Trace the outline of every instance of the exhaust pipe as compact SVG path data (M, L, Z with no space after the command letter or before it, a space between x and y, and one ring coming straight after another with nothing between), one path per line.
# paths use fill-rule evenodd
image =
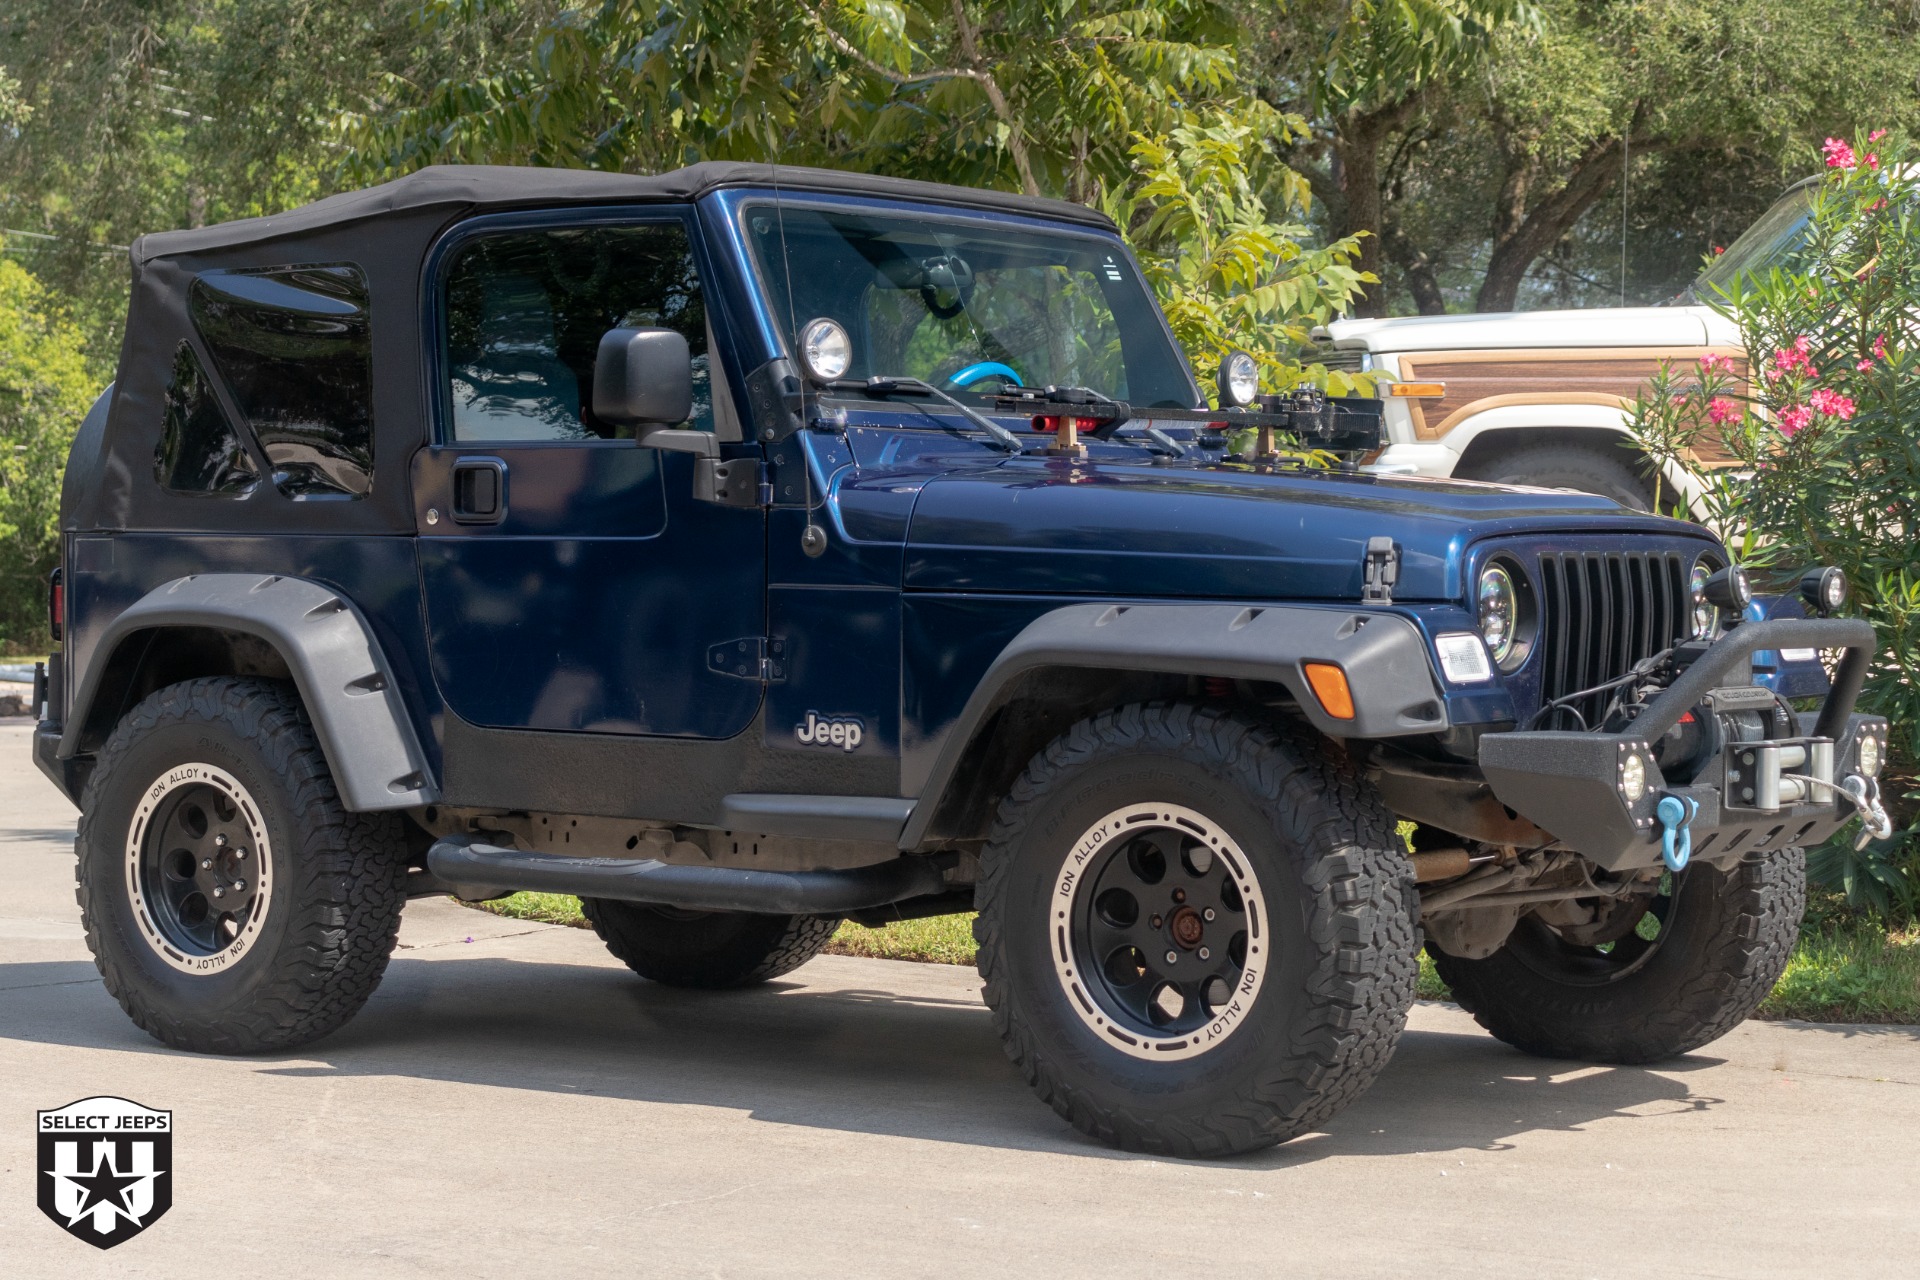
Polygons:
M527 890L653 904L692 910L752 912L760 914L843 915L945 891L941 868L929 857L903 856L887 862L845 870L796 872L674 865L650 859L579 858L533 853L487 844L464 834L437 839L427 854L432 876L465 896Z

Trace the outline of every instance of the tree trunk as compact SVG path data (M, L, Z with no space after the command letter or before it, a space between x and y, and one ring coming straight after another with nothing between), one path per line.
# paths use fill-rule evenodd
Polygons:
M1518 291L1532 265L1608 192L1621 171L1621 139L1596 140L1568 172L1563 182L1542 200L1529 202L1534 175L1526 160L1516 160L1503 183L1493 218L1493 248L1475 306L1479 312L1509 311L1516 305ZM1652 140L1633 139L1636 154L1653 145Z
M1424 96L1418 93L1371 112L1351 112L1339 121L1333 143L1334 161L1344 196L1339 235L1362 234L1354 267L1378 275L1384 261L1381 156L1386 137L1414 113ZM1374 284L1356 302L1355 314L1374 318L1385 314L1386 304L1383 287Z
M1446 311L1445 299L1432 260L1393 225L1387 224L1381 241L1386 255L1400 270L1418 311L1423 315L1444 315Z

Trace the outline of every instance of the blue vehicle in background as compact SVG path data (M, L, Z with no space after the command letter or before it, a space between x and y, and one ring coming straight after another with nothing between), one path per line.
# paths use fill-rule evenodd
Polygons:
M374 991L410 896L572 892L614 954L651 981L720 989L776 978L816 955L838 926L974 910L986 998L1009 1055L1043 1099L1080 1129L1123 1148L1197 1157L1259 1148L1314 1128L1361 1092L1387 1062L1413 997L1420 946L1490 1032L1536 1054L1644 1063L1706 1044L1750 1013L1782 969L1803 908L1802 852L1860 813L1876 827L1886 723L1853 713L1874 633L1842 617L1838 574L1809 573L1806 617L1749 620L1745 575L1702 530L1582 494L1368 474L1353 463L1380 447L1378 401L1259 395L1247 356L1228 356L1210 409L1115 227L1085 207L830 171L712 163L659 175L441 167L274 217L141 238L119 377L79 432L66 477L54 655L41 688L35 761L81 807L77 873L87 936L107 985L135 1022L169 1045L212 1053L289 1050L338 1028ZM1834 653L1832 690L1809 712L1754 679L1753 654ZM1349 459L1335 468L1291 462L1292 443Z

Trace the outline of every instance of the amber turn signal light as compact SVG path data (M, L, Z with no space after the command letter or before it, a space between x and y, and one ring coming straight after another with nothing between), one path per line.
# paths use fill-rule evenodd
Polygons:
M1443 398L1447 392L1444 382L1398 382L1387 385L1390 396L1401 398Z
M1309 683L1323 707L1332 718L1351 721L1355 716L1355 708L1345 672L1340 666L1327 663L1310 662L1303 665Z

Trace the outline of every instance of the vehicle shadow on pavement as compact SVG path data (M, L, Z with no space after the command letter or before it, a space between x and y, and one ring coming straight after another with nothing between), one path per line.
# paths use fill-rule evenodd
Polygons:
M1002 1054L985 1009L972 1000L774 983L740 992L691 992L649 984L613 968L495 958L412 960L401 957L366 1010L340 1032L297 1053L238 1061L266 1075L319 1079L400 1077L581 1096L736 1109L765 1122L1131 1161L1078 1134L1036 1102ZM1544 1130L1579 1130L1598 1121L1710 1111L1721 1100L1692 1090L1683 1077L1722 1060L1698 1054L1651 1069L1594 1066L1529 1058L1481 1034L1412 1029L1376 1086L1319 1133L1236 1162L1247 1167L1285 1167L1331 1157L1506 1149L1521 1135ZM0 965L0 1037L179 1057L130 1025L100 987L89 963Z

